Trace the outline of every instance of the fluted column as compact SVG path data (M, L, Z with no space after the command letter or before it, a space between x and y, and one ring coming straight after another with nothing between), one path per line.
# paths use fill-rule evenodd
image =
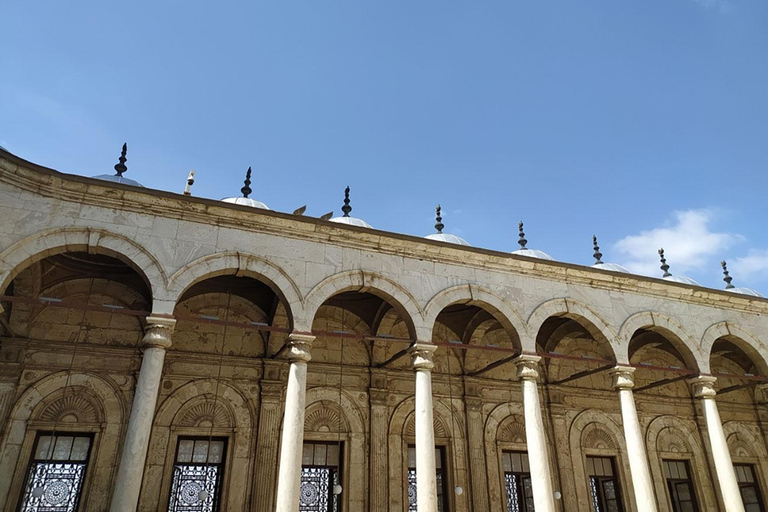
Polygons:
M286 392L280 455L276 505L276 512L297 512L299 507L299 497L301 474L301 465L303 445L303 433L306 397L307 363L311 358L310 349L315 337L310 335L291 333L287 341L288 347L289 372Z
M269 512L275 509L275 491L279 459L278 454L280 435L280 426L283 415L283 392L285 385L281 379L281 373L284 369L284 363L279 361L270 361L264 360L264 377L260 383L261 396L256 451L256 459L259 465L259 471L256 471L254 491L251 501L254 512Z
M389 511L388 444L388 407L387 403L388 393L385 372L371 370L371 387L369 391L370 407L370 459L369 463L370 473L370 512L385 512Z
M521 381L523 398L526 433L526 438L535 508L537 512L555 512L555 506L548 453L537 384L539 376L538 365L541 358L535 355L523 354L514 360L517 367L517 377Z
M622 421L632 482L633 486L637 510L645 512L657 512L657 506L643 437L638 418L632 389L634 385L633 375L635 368L627 366L618 366L610 372L613 378L613 389L618 392L622 416Z
M490 510L489 493L486 471L486 456L484 446L484 432L482 406L482 398L475 396L465 396L465 404L467 419L467 438L469 446L469 456L471 483L471 499L475 511Z
M745 512L734 469L715 399L716 393L714 386L717 377L702 375L690 380L694 396L701 401L705 422L707 429L712 457L714 461L719 485L726 512Z
M417 493L417 512L437 512L436 458L435 453L431 372L434 366L433 355L437 347L431 343L421 342L415 342L409 350L415 375L415 438Z
M110 512L135 512L137 508L148 447L158 394L166 350L171 344L171 336L176 322L173 318L151 316L146 319L147 325L142 343L143 357L136 386L126 435L111 504Z

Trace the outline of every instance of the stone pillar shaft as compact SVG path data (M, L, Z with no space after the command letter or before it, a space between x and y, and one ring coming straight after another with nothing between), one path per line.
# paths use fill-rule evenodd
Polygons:
M515 359L517 367L517 375L521 382L522 387L526 434L526 438L535 508L537 512L555 512L555 506L548 452L539 396L537 386L537 381L539 377L538 364L541 358L533 355L524 354Z
M285 398L285 406L281 444L276 503L276 512L296 512L299 508L299 493L300 489L306 394L307 362L311 359L310 348L315 336L291 333L288 340L288 358L290 362L288 380Z
M147 320L146 332L142 342L144 348L142 361L137 382L121 458L115 482L115 488L109 512L135 512L137 508L153 421L166 350L171 344L171 336L176 321L170 318L149 316Z
M611 371L613 378L613 388L618 391L622 417L622 421L632 482L638 511L649 512L657 512L657 507L644 440L638 418L632 389L634 386L633 375L635 368L627 366L618 366Z
M726 512L741 512L745 511L729 450L715 399L716 393L714 386L717 377L701 375L689 381L693 389L694 396L701 400L702 407L718 481Z
M433 410L433 403L431 377L431 371L434 366L433 357L436 346L429 343L415 342L410 349L413 367L415 371L415 436L417 495L417 508L419 512L437 512L437 494Z

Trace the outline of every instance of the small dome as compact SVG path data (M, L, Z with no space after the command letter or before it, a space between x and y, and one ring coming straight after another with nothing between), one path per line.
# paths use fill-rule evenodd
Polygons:
M265 203L247 197L252 193L252 189L250 187L252 170L250 166L246 173L246 177L244 181L244 185L241 189L243 196L241 197L233 197L225 198L221 200L223 202L245 206L256 208L270 210Z
M726 290L733 293L735 293L750 296L762 298L767 298L762 294L754 289L743 287L735 287Z
M532 258L554 261L554 259L550 256L544 252L539 250L529 249L526 247L527 243L523 229L523 223L521 220L518 224L519 234L519 238L518 243L521 248L517 250L511 252L511 254L514 254Z
M358 218L349 216L353 208L350 205L350 188L348 185L345 189L345 194L344 205L342 208L343 216L332 218L328 220L331 222L372 229L372 227L366 222Z
M627 269L620 265L612 263L599 263L592 265L592 268L603 270L616 272L623 273L632 273Z
M443 233L436 233L425 236L426 240L427 239L449 243L466 246L471 246L468 242L462 238L455 235Z
M328 220L331 222L355 226L360 227L369 228L373 227L361 219L355 217L347 216L342 216L340 217L335 217Z
M661 278L664 280L674 282L691 285L701 286L699 283L692 279L684 276L676 275L671 275Z
M250 198L244 197L231 197L229 198L225 198L221 200L223 202L240 205L263 209L269 210L268 206L261 202Z
M437 232L429 235L425 236L426 239L466 246L471 246L468 242L460 237L451 234L443 233L444 224L442 223L441 206L438 204L436 208L436 221L435 228Z
M122 147L121 154L119 158L119 162L114 167L116 174L112 175L105 174L92 177L95 179L139 187L143 187L144 186L134 180L123 177L123 174L128 171L125 163L127 160L126 153L127 155L127 143L124 143Z
M113 182L133 186L140 187L144 188L140 183L134 180L126 178L120 175L103 175L94 176L93 178L105 181Z

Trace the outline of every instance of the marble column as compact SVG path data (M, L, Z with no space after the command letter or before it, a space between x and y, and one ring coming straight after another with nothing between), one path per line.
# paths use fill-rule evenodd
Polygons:
M148 447L155 411L166 350L171 346L171 336L176 322L173 318L149 316L146 321L145 335L142 342L143 356L135 391L128 425L111 504L110 512L135 512L137 508Z
M523 399L526 433L526 438L535 508L537 512L556 512L545 430L543 425L542 414L537 384L539 376L538 365L541 358L535 355L523 354L514 360L517 367L517 377L521 382Z
M301 465L303 446L303 433L305 413L307 370L307 364L311 357L310 351L314 336L295 333L291 333L287 340L289 367L288 380L285 398L285 408L283 421L276 502L276 512L297 512L299 508L299 494L301 482Z
M634 385L633 375L636 368L628 366L617 366L610 372L613 378L613 389L618 392L622 416L622 422L627 449L627 453L637 510L645 512L657 512L657 507L642 430L639 423L632 389Z
M421 342L416 342L409 349L413 368L415 372L415 439L417 494L417 512L437 512L437 496L436 469L431 372L434 366L433 355L437 347L431 343Z
M695 397L700 400L710 443L711 454L714 461L718 482L726 512L741 512L745 511L729 450L715 399L716 391L714 387L717 377L702 375L689 381Z

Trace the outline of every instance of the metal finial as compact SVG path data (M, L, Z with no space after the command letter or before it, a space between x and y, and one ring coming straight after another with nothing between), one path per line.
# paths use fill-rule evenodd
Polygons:
M519 234L519 238L518 243L521 247L522 249L526 249L527 239L526 241L525 234L523 228L523 223L521 220L518 224Z
M124 164L127 160L126 156L127 150L127 143L123 143L121 154L119 158L119 163L114 166L114 168L116 171L116 176L121 177L123 173L127 171L127 166Z
M436 228L438 234L442 233L443 228L445 227L443 223L442 224L441 210L441 206L438 204L436 208L436 223L434 227Z
M252 170L250 166L249 167L247 171L246 176L246 177L244 181L244 187L240 188L244 198L248 198L248 196L252 193L252 189L250 187L251 182L250 177L251 179Z
M726 282L726 286L725 289L732 289L736 287L731 283L733 279L729 274L729 272L726 265L726 261L724 260L720 262L723 270L724 278L722 279Z
M350 201L349 197L350 193L350 188L348 185L345 189L345 194L344 205L341 209L343 213L343 217L349 217L349 213L352 211L352 207L350 205Z
M188 176L185 188L183 194L183 195L188 196L192 195L191 194L191 187L194 183L195 170L191 170Z
M664 256L664 250L665 249L661 248L657 251L660 257L661 264L660 269L664 271L663 277L668 277L672 275L669 271L669 266L666 262L666 260Z
M593 242L593 246L594 250L593 256L596 260L596 264L602 264L605 262L602 262L601 258L603 254L600 251L600 249L597 242L597 238L594 234L592 238Z

